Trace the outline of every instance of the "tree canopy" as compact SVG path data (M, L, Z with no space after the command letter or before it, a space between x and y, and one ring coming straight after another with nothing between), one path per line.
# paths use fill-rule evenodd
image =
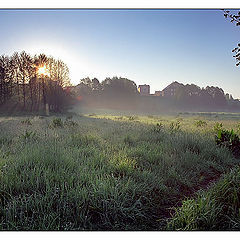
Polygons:
M54 59L53 57L42 54L32 56L24 51L20 53L16 52L11 56L1 55L0 58L0 105L7 104L11 101L16 105L20 105L24 110L39 111L47 102L53 111L59 111L63 105L63 95L65 95L63 88L70 85L69 70L67 66L63 61ZM39 72L39 69L47 69L45 74Z

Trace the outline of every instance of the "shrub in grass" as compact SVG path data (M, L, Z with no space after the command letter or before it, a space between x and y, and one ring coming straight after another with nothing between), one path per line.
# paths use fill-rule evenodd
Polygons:
M34 139L35 135L36 137L36 132L32 131L29 131L27 130L20 136L23 140L28 141L32 139Z
M161 123L157 123L156 126L153 127L153 131L158 133L162 131L163 129L163 124Z
M237 127L237 132L240 133L240 123L238 123L236 127Z
M29 118L25 120L22 120L21 122L22 124L31 125L32 125L32 124Z
M78 126L78 123L72 120L67 120L63 123L67 126L72 127Z
M63 127L63 123L61 118L54 118L52 121L52 125L54 128L59 127Z
M237 134L232 130L231 131L223 129L219 129L216 135L215 136L215 140L217 144L217 145L226 147L231 150L236 157L239 157L240 155L240 140Z
M195 125L198 127L203 127L207 126L207 122L202 120L197 120L199 121L196 121Z
M178 119L176 122L172 122L170 123L170 127L169 127L171 132L175 132L179 130L180 130L180 122Z
M217 132L223 128L223 124L218 122L217 122L214 127L214 131Z

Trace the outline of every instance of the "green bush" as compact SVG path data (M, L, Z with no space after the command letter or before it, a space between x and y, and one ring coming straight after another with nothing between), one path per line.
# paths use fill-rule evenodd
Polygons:
M180 130L180 121L178 120L175 122L171 122L170 125L170 131L173 132Z
M163 124L161 123L157 123L156 126L153 127L153 131L158 133L162 131L163 129Z
M199 120L194 124L198 127L203 127L207 126L207 122L202 120Z
M55 118L54 120L53 118L52 125L54 127L63 127L63 123L61 118Z
M223 124L218 122L217 122L214 127L214 131L217 132L223 128Z
M27 141L32 139L36 136L36 132L32 131L27 131L27 130L24 132L25 133L20 136L23 140Z
M236 127L237 127L237 132L240 133L240 123L238 123Z
M216 135L215 136L215 140L217 144L218 145L226 147L231 150L236 157L239 157L240 155L240 140L237 134L232 130L231 131L223 129L219 129Z

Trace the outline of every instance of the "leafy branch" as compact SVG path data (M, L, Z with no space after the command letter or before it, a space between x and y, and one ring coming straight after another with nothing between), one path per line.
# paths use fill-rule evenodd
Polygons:
M224 16L225 18L230 19L231 22L235 24L237 25L235 26L240 26L240 10L238 13L234 14L229 11L230 10L224 10L223 8ZM240 64L240 43L238 43L238 46L231 51L236 54L232 57L236 58L236 66L239 66Z

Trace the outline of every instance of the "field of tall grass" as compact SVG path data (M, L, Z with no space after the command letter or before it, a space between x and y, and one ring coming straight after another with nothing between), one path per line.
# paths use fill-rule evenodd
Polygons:
M167 116L155 115L145 115L92 112L77 114L59 115L47 117L35 116L0 116L0 230L167 230L183 230L204 229L202 222L190 225L192 215L183 223L176 219L182 212L179 207L183 207L192 200L191 206L197 206L199 200L202 196L199 190L206 190L210 184L214 185L223 174L227 174L239 164L240 160L235 158L228 149L216 145L214 138L214 127L218 121L222 123L225 128L239 131L240 116L236 114L216 113L180 113ZM201 212L205 212L212 209L212 204ZM191 214L199 214L198 207ZM198 221L204 221L203 217Z

